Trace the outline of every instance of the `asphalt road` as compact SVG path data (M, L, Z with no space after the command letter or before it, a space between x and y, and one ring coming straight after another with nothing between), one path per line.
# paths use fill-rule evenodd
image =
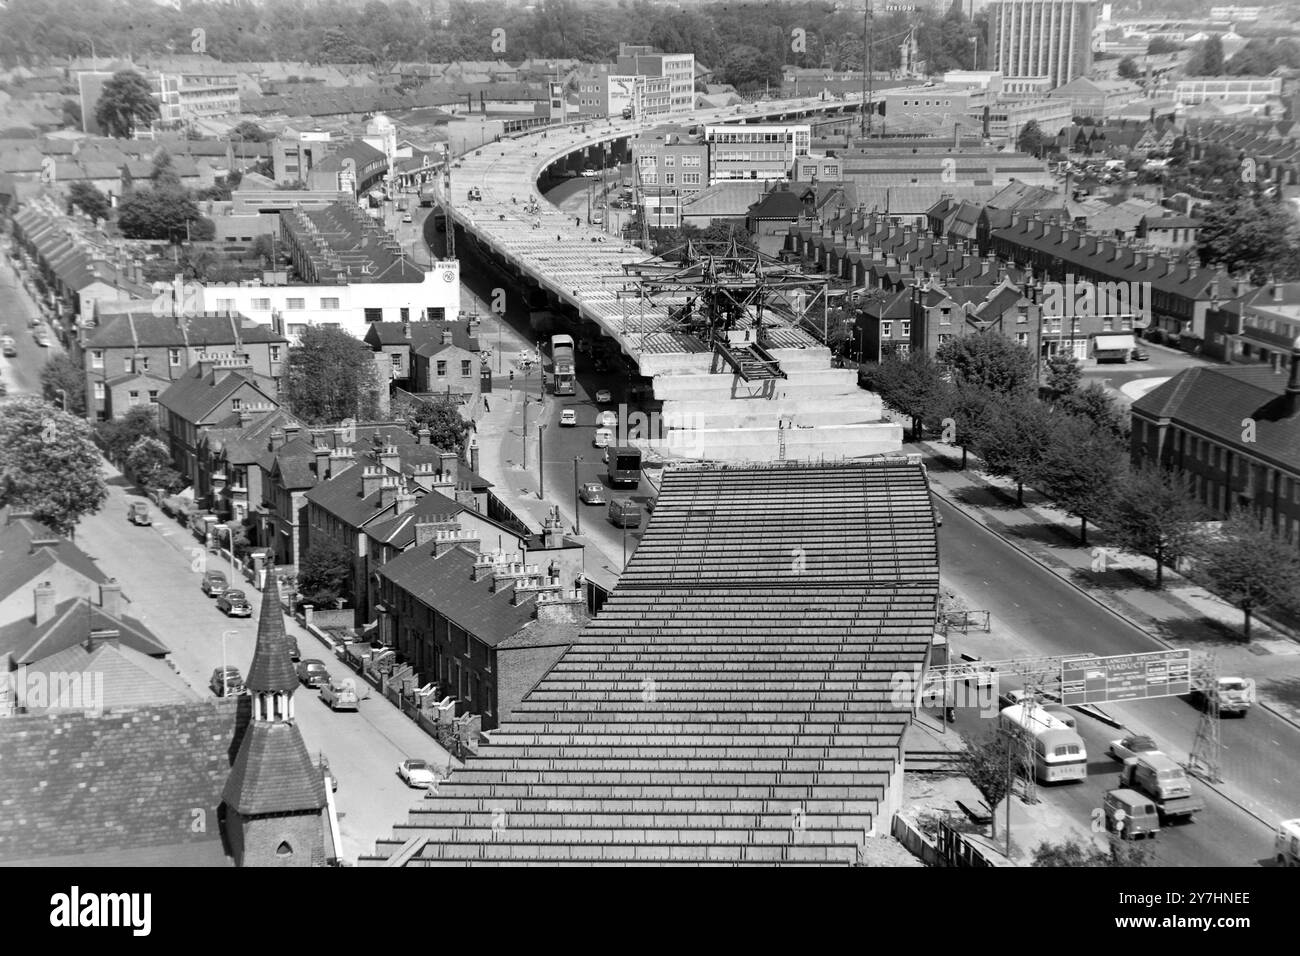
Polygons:
M5 256L0 261L0 328L8 328L15 341L18 353L15 357L0 357L0 379L7 388L9 396L28 395L40 395L40 370L50 357L63 351L61 345L43 322L40 327L46 331L47 347L37 346L27 320L38 313L27 293L21 286L12 262Z
M936 503L945 521L939 533L944 584L967 596L973 608L990 609L1000 632L1014 633L1028 646L1019 654L1048 655L1091 652L1100 656L1163 649L1149 636L1113 615L947 503ZM1244 719L1226 718L1220 721L1224 778L1253 798L1252 809L1267 820L1290 819L1300 810L1294 780L1295 755L1300 754L1300 730L1257 706ZM1189 864L1212 865L1215 855L1226 854L1222 865L1245 865L1267 856L1272 831L1196 782L1209 807L1192 827L1178 827L1177 836L1196 840L1189 847ZM1192 749L1200 712L1182 698L1172 697L1139 702L1105 705L1102 709L1134 732L1150 734L1176 757ZM1058 787L1049 792L1064 793L1062 810L1074 814L1100 806L1100 794L1114 785L1119 766L1103 757L1107 742L1125 734L1084 716L1079 721L1090 751L1090 775L1099 766L1105 768L1093 792L1094 778L1077 787ZM954 649L989 659L977 633L954 637Z
M217 555L208 555L190 532L151 506L155 523L150 527L134 527L125 518L130 501L145 501L112 470L109 499L101 511L80 523L75 539L106 574L117 578L130 602L128 613L149 626L172 650L171 660L185 679L200 695L211 696L208 685L213 669L222 664L224 632L226 661L247 675L254 649L261 596L252 587L244 587L256 614L250 619L227 619L199 589L203 569L222 570L231 581L231 567ZM358 712L331 712L314 691L302 686L294 696L295 716L309 752L325 752L340 786L335 796L345 859L354 860L362 853L372 852L376 838L389 836L394 823L403 820L422 792L408 789L396 775L397 764L406 757L421 757L443 769L449 757L437 743L330 654L322 644L287 620L291 634L296 634L302 656L322 660L333 677L356 679L361 700Z

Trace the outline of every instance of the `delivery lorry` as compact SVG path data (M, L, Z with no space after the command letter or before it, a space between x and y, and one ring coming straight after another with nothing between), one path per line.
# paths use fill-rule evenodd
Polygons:
M1167 755L1157 752L1146 752L1125 760L1123 768L1119 776L1119 787L1134 790L1150 798L1155 804L1162 824L1170 819L1189 818L1204 808L1204 801L1194 794L1185 770Z

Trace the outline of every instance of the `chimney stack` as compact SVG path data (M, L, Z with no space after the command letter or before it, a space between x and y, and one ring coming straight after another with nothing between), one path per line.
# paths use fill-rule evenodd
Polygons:
M115 578L111 578L100 586L100 606L105 613L115 619L121 618L123 612L122 603L122 588Z
M284 429L285 443L297 440L300 434L300 427L297 425L285 425L283 431Z
M285 432L278 429L271 432L269 441L270 451L274 452L279 450L285 444L286 438ZM241 414L241 426L245 424L242 412Z
M459 459L456 453L451 451L440 451L438 455L439 461L439 470L454 482L459 482Z
M1281 303L1283 300L1283 290L1281 285L1277 282L1273 276L1269 277L1271 297L1274 303Z
M395 512L399 516L405 514L415 507L417 500L417 496L402 488L398 493L395 500L396 507Z
M452 344L452 339L453 335L451 327L445 323L441 329L441 341L443 345L448 345Z
M53 619L55 608L55 590L50 582L46 581L36 587L34 593L34 609L35 623L38 627Z
M386 474L382 467L368 465L363 467L361 497L368 498L379 492Z
M400 458L397 447L392 445L386 445L378 452L377 457L380 465L385 469L391 471L396 471L400 470Z
M331 478L350 467L354 461L353 455L349 449L343 448L331 450L326 478Z
M317 482L323 481L329 476L329 472L331 453L329 448L324 446L316 446L314 450L315 470L316 478Z
M431 445L431 430L426 427L421 427L418 432L418 437L417 444L426 446Z
M582 587L577 587L570 590L558 589L550 591L543 591L537 594L536 612L539 623L548 624L571 623L581 625L587 621L586 604Z
M401 488L401 479L394 475L386 475L381 479L379 488L380 496L379 506L381 510L388 509L396 503L397 496Z

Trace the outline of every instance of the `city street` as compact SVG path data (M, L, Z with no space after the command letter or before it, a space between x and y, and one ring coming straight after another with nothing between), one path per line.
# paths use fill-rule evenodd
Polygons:
M37 346L28 320L39 313L28 292L23 288L13 260L6 256L0 264L0 327L7 327L15 342L18 353L15 357L0 357L0 381L7 387L9 396L41 394L40 370L50 357L62 353L62 346L44 323L39 327L45 329L47 346Z
M1091 359L1084 363L1081 386L1085 387L1092 382L1100 382L1120 407L1126 409L1135 400L1187 368L1216 364L1207 359L1187 353L1174 348L1139 340L1138 346L1150 356L1147 361L1136 361L1099 363Z
M128 613L143 622L173 650L170 659L189 684L203 696L211 696L208 680L223 659L223 633L226 659L246 676L252 659L262 595L232 576L228 562L206 553L201 543L186 529L151 506L155 524L140 528L125 520L129 502L145 500L115 470L107 467L111 494L103 509L78 525L76 540L106 574L117 578L130 602ZM390 835L393 823L403 819L422 793L406 788L395 772L401 759L418 756L444 769L450 758L444 749L337 659L324 644L286 617L286 632L297 640L302 657L322 660L334 678L355 678L362 701L357 712L331 712L312 690L302 686L294 697L297 722L310 753L324 752L339 783L336 799L345 860L355 860L361 853L372 851L375 839ZM255 611L253 619L226 619L199 589L201 573L207 568L224 571L232 586L243 587Z

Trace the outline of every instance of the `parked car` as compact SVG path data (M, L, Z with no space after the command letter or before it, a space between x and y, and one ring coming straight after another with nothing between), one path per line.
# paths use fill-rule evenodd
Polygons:
M46 333L43 329L37 329L33 337L36 344L41 347L48 347L48 341Z
M585 178L592 178L599 175L598 171L591 167L588 167L581 171L581 176Z
M290 635L286 635L289 645L290 657L292 661L297 662L300 658L300 653L296 637Z
M400 777L409 787L423 789L435 788L438 780L432 768L426 761L415 759L406 759L399 764L398 773Z
M595 395L595 401L600 404L607 404L612 402L611 392L607 389L599 389Z
M1160 752L1158 747L1151 737L1143 735L1134 735L1111 741L1107 752L1117 760L1121 762L1142 753Z
M148 504L144 502L132 502L128 511L128 519L130 523L139 526L150 526L152 522Z
M608 518L615 527L624 528L640 528L642 514L640 506L629 499L616 499L609 502L608 513Z
M612 430L617 428L618 422L616 413L609 411L605 411L600 414L598 421L599 427Z
M357 711L359 707L358 697L354 681L350 679L344 679L340 681L330 681L322 685L319 690L320 699L334 711L343 710Z
M1147 361L1151 358L1149 354L1146 350L1139 348L1135 348L1131 351L1130 356L1131 360L1136 361Z
M244 692L244 685L242 675L238 668L229 666L215 668L210 679L210 688L218 697L231 696Z
M481 191L478 187L474 187L468 190L468 201L482 201L482 196Z
M577 426L577 419L576 410L572 408L566 408L562 410L559 424L562 426Z
M229 617L251 617L252 613L251 605L244 591L237 589L227 589L221 593L216 602L217 609Z
M402 223L412 223L413 219L412 214L408 212L409 213L404 213L401 219Z
M603 493L603 486L597 482L587 482L582 485L579 492L579 498L584 504L593 505L600 505L605 503L605 499Z
M201 590L209 597L218 597L228 589L229 584L224 573L217 571L206 571L201 582Z
M307 659L299 662L297 666L298 679L309 688L317 688L331 679L325 664L318 659Z

